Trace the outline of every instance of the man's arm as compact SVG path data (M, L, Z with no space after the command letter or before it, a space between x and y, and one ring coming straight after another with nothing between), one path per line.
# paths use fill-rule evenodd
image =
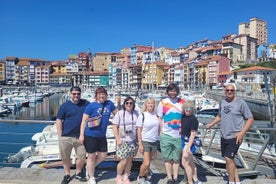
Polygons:
M62 120L60 119L56 119L57 133L59 138L60 137L62 136Z
M237 144L241 144L243 140L243 138L248 130L249 130L252 125L254 121L254 118L252 117L248 119L247 118L245 125L242 130L238 133L237 134L237 138L236 142Z
M221 117L217 115L214 120L210 123L209 122L206 126L206 128L210 128L221 121Z

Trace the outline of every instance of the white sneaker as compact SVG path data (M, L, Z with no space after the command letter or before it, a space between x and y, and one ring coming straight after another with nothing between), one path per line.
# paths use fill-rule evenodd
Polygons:
M143 177L140 178L138 175L137 180L138 184L147 184L145 182L145 178Z
M88 180L88 184L96 184L96 182L95 178L91 178Z
M201 181L198 180L193 183L195 184L201 184Z
M149 182L147 178L143 177L140 178L138 175L137 180L138 184L151 184L150 180Z

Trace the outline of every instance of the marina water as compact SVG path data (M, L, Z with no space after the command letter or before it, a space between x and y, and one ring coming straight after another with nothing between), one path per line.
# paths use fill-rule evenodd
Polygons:
M23 107L15 112L11 114L9 114L5 117L1 117L1 119L18 120L27 120L23 123L0 122L0 167L20 167L20 163L5 163L4 158L12 154L17 153L22 147L29 146L33 144L32 137L35 133L40 132L49 124L45 123L28 123L28 120L49 121L55 120L56 115L60 104L64 101L63 95L62 93L58 93L48 97L44 97L43 101L31 104L30 103L30 107Z
M12 123L0 122L0 167L20 167L20 163L5 163L4 158L10 155L18 152L23 147L32 145L33 143L31 138L35 133L40 132L49 124L47 123L28 123L27 119L28 120L49 121L54 120L58 110L59 106L64 100L62 93L58 93L53 95L49 97L44 97L43 101L35 104L31 104L30 107L24 107L20 110L15 113L9 115L5 117L1 117L1 119L22 120L26 120L26 123ZM263 121L259 120L254 123L259 126L266 127L271 123L268 121Z

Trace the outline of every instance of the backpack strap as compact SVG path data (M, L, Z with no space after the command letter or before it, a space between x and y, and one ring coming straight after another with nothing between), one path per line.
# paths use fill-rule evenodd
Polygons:
M100 114L103 115L103 112L106 105L106 100L103 104L102 110L101 110Z
M144 122L145 116L143 112L142 113L142 124L141 128L143 129Z

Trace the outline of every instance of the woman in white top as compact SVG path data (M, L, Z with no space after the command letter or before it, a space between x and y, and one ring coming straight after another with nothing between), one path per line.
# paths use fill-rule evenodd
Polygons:
M131 172L132 161L133 157L137 154L138 150L136 130L136 123L138 115L138 113L135 109L135 102L133 98L131 97L127 97L124 101L123 105L123 109L117 112L113 119L113 132L116 139L117 144L116 155L119 160L120 158L120 160L117 166L117 172L116 183L119 184L130 184L129 178L130 170ZM124 172L124 176L122 176L123 174Z
M159 138L160 126L159 119L155 111L155 102L154 98L150 97L144 102L142 112L138 117L136 125L137 127L138 144L140 153L143 154L143 162L141 166L140 165L140 170L139 175L137 179L138 183L150 183L147 177L151 161L153 157L157 150L157 145Z

